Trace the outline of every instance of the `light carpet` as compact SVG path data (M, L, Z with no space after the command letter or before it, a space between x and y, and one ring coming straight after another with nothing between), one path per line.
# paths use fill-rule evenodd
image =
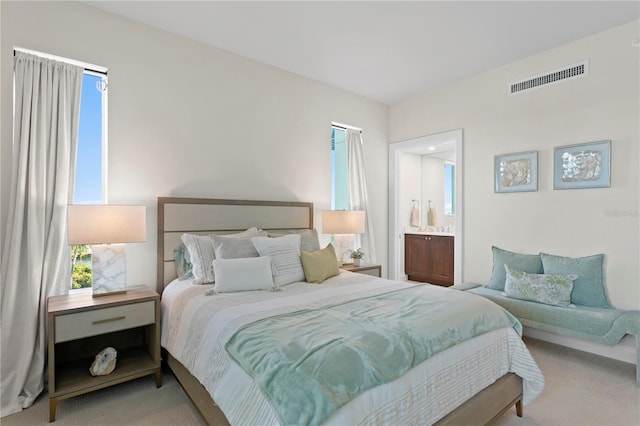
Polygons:
M495 423L500 426L565 425L593 426L608 425L640 426L640 390L635 384L635 365L602 357L525 337L525 341L544 375L546 383L544 392L524 409L524 416L518 419L513 408ZM162 388L156 390L154 377L150 376L59 402L57 412L57 419L53 426L81 425L204 425L203 421L170 372L164 372ZM20 413L0 419L1 426L48 425L48 396L43 393L32 407Z

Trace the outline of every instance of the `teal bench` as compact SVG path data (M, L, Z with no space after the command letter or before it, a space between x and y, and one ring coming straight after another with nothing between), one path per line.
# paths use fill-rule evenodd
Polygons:
M492 289L479 284L470 283L450 287L454 289L464 291L484 297L503 307L519 319L523 326L612 346L617 345L626 334L635 336L637 356L636 365L636 383L640 387L640 311L628 311L612 308L597 308L579 305L564 307L550 305L506 297L503 291Z

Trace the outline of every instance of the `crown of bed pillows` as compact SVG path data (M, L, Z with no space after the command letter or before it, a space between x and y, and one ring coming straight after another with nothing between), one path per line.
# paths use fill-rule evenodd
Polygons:
M193 279L194 284L210 284L215 283L217 292L264 290L269 288L268 281L272 280L272 287L278 287L297 281L305 281L319 283L339 273L336 256L331 245L321 250L316 229L275 232L268 232L255 228L250 228L245 231L235 234L211 234L207 235L185 234L181 236L182 243L174 249L174 257L177 275L180 280ZM270 275L265 273L265 263L269 261ZM258 262L256 258L265 258Z

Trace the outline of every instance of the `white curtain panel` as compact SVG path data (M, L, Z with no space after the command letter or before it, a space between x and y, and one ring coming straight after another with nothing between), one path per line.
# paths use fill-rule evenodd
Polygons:
M70 277L70 249L67 243L66 208L71 199L75 160L83 68L19 52L14 58L15 102L12 177L10 202L5 241L3 247L0 285L1 313L1 412L3 416L18 412L30 406L43 389L46 352L46 297L68 292Z
M350 205L350 209L355 210L361 210L365 211L365 233L355 237L355 244L356 248L361 247L364 254L364 260L372 263L376 263L376 254L373 230L372 212L368 205L368 199L363 154L362 139L361 130L346 129L347 158L348 164L348 174Z

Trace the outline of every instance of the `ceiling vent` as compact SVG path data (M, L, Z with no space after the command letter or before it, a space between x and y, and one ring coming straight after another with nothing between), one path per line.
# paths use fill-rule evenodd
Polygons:
M586 61L554 71L553 71L524 80L510 84L510 94L512 95L536 89L582 77L588 75L588 61Z

